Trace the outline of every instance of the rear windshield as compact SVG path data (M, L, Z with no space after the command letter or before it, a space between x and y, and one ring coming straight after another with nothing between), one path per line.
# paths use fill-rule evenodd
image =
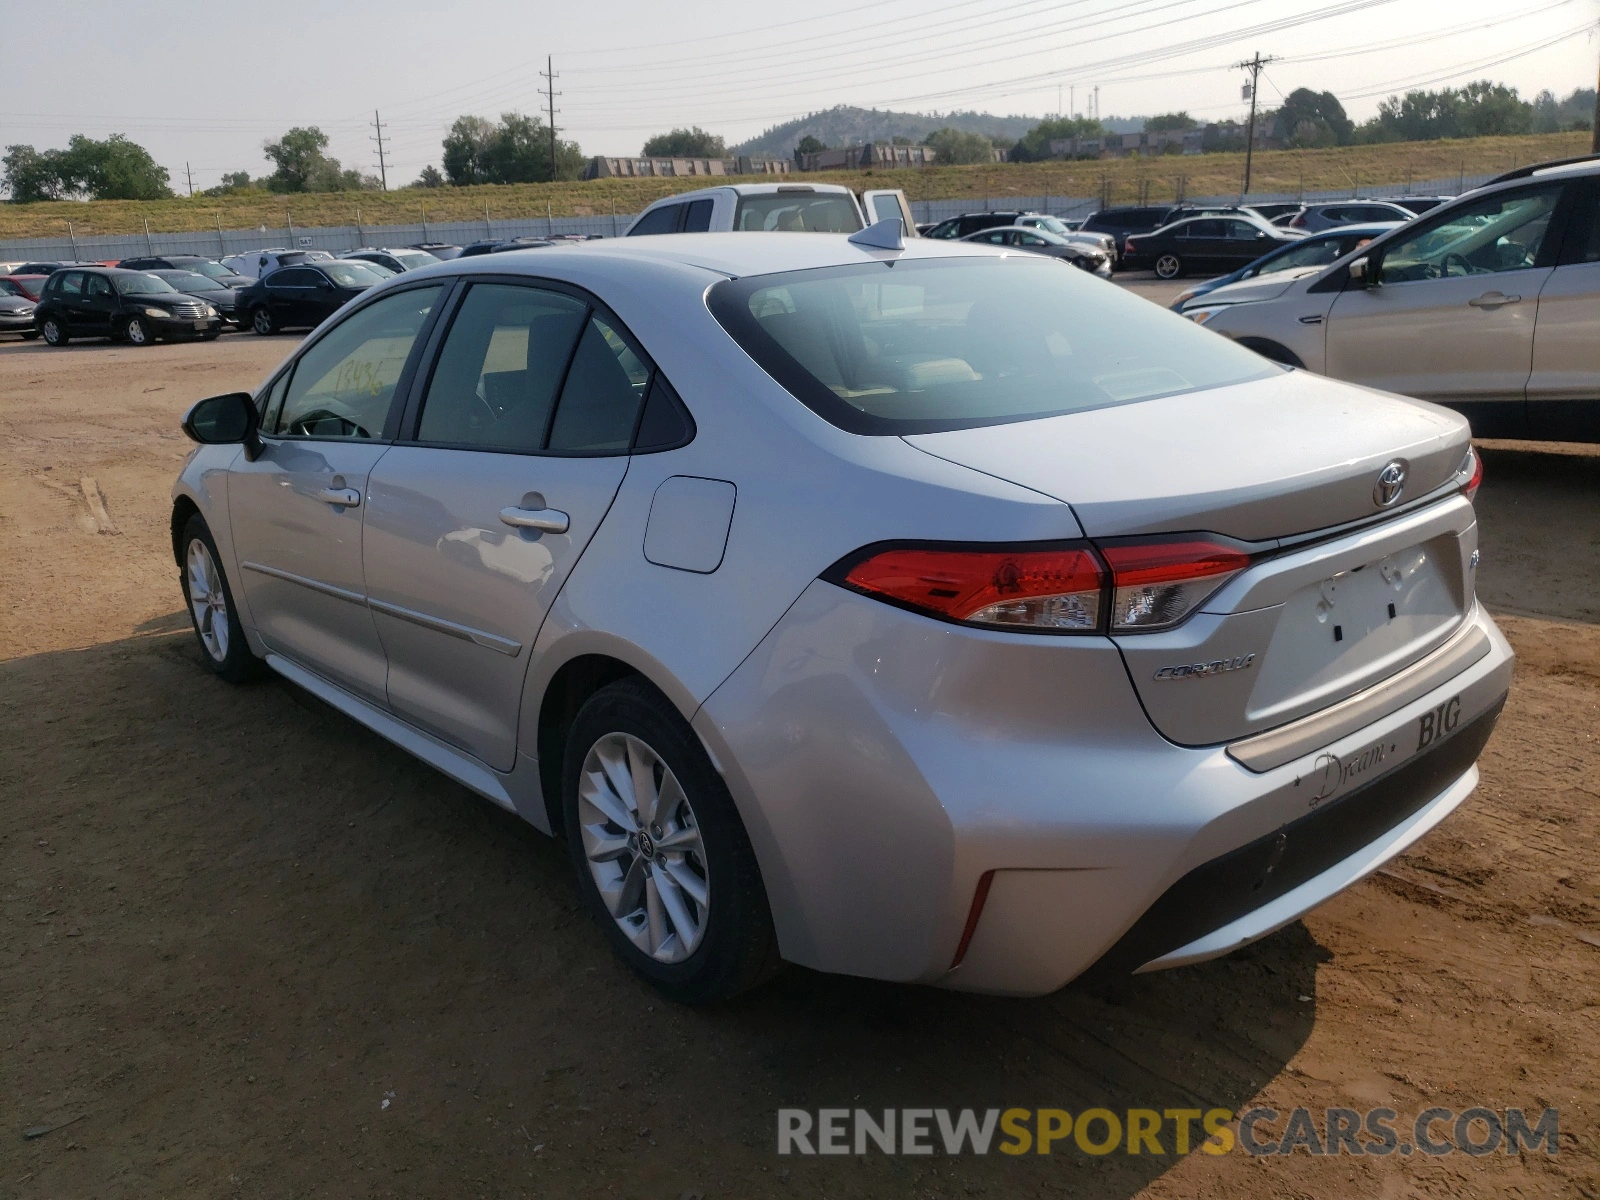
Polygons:
M733 227L740 231L794 231L848 233L860 230L862 226L854 201L850 196L837 193L779 193L740 197Z
M833 424L856 434L907 434L973 427L1095 409L1263 378L1284 369L1130 292L1044 257L1014 255L872 263L727 280L712 287L707 300L715 317L746 352L793 395Z

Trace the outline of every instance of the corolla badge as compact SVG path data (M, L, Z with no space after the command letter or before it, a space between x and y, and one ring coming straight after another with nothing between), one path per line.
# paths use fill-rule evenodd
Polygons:
M1380 472L1373 491L1374 502L1380 507L1388 507L1397 502L1402 494L1409 469L1405 460L1391 460Z

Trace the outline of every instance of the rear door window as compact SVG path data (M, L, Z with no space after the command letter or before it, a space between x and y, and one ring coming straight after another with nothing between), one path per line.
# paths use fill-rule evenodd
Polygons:
M454 317L428 386L417 434L419 442L511 452L536 453L545 447L554 404L589 306L568 295L538 288L505 284L474 284Z
M684 214L682 232L706 232L710 230L714 204L711 198L702 198L689 203Z
M82 294L85 275L81 272L66 272L61 278L59 284L59 292L64 295L76 296Z
M629 236L638 236L673 233L678 232L683 205L673 204L664 206L646 212L629 231Z
M549 441L549 450L573 453L620 453L628 450L652 375L647 364L613 325L598 315L590 318L568 372Z

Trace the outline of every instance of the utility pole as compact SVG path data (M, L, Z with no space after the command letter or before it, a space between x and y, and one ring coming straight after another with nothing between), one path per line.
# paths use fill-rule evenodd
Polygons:
M1093 116L1096 121L1099 121L1101 116L1099 100L1100 86L1095 84L1094 91L1094 100L1093 104L1094 110Z
M1252 59L1234 64L1234 69L1242 69L1251 72L1251 82L1243 87L1244 98L1250 100L1250 110L1247 128L1246 160L1241 197L1241 203L1250 190L1253 155L1254 130L1256 117L1259 75L1265 65L1278 60L1272 56L1264 58L1257 51Z
M193 192L192 173L190 169L190 165L186 160L185 167L185 171L187 182L188 195L192 198Z
M383 191L387 192L386 171L386 164L383 137L383 129L378 110L375 108L373 125L376 131L376 135L368 139L376 142L377 153L380 170L380 178Z
M554 92L553 85L557 76L553 69L552 57L547 55L547 70L540 73L546 80L548 121L550 129L550 162L552 183L556 180L558 172L557 132L555 121L556 110L554 106L554 97L559 94Z
M1076 119L1075 88L1075 84L1069 88L1069 114L1072 118Z

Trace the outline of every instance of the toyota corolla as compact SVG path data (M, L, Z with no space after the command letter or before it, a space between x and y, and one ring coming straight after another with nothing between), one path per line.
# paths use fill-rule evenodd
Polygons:
M899 239L888 221L853 235L678 234L454 260L384 281L322 325L258 390L201 400L184 419L196 448L174 487L172 543L204 663L229 682L273 671L568 845L579 890L624 962L677 1000L703 1002L746 990L786 961L828 971L1018 996L1049 992L1086 971L1166 968L1218 956L1283 926L1413 844L1467 797L1510 682L1512 651L1475 598L1477 464L1463 419L1443 409L1287 369L1106 282L1031 254L968 243Z

